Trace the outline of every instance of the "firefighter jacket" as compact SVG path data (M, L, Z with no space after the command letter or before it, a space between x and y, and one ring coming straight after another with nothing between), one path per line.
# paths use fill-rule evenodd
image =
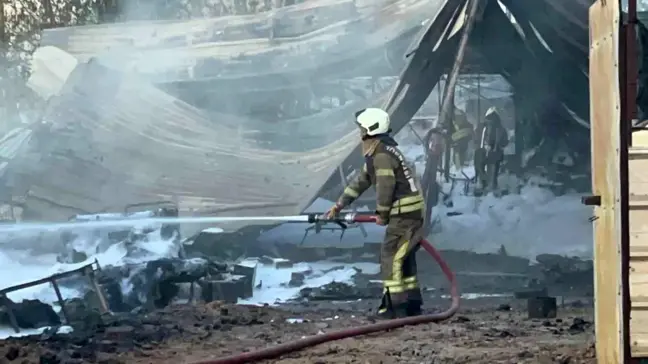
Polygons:
M363 192L373 185L375 186L377 203L376 212L386 224L391 217L399 217L417 219L423 219L425 208L424 201L419 182L415 174L414 168L408 165L402 153L396 147L396 142L389 138L378 141L365 155L365 162L360 172L345 189L337 204L342 207L347 206L357 199Z
M467 120L466 114L456 109L455 115L453 119L453 131L451 135L451 139L453 143L457 143L462 141L466 141L472 139L473 135L473 127L471 123Z
M509 141L508 134L506 130L503 126L498 115L494 115L488 119L484 123L482 131L481 129L480 147L485 148L486 146L490 150L502 149L506 147Z

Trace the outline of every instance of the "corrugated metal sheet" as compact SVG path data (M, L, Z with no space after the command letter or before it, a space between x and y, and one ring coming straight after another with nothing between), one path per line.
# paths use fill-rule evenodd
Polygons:
M353 111L366 105L351 105L336 111L340 115L320 115L304 122L318 126L316 130L303 129L314 138L318 135L327 141L323 147L304 146L300 152L281 152L263 145L244 132L262 128L262 122L223 115L208 115L172 97L132 75L118 73L93 62L76 67L60 95L50 100L44 119L48 122L48 128L39 131L31 141L26 168L30 176L28 207L32 212L31 219L60 220L77 213L120 210L130 203L172 200L179 202L182 215L195 215L297 214L307 207L320 184L357 144L357 135L354 124L348 120ZM274 135L274 143L300 141L301 129L294 128ZM242 225L229 225L233 229Z
M10 161L20 153L27 145L31 139L32 133L31 129L24 127L19 127L11 130L0 139L0 161Z
M74 214L121 210L132 202L177 201L183 215L297 214L310 204L322 183L358 144L357 130L351 120L353 113L361 108L382 103L386 97L354 103L309 117L270 124L230 115L206 114L161 91L135 73L115 72L115 63L108 69L103 61L79 65L68 79L59 96L50 99L44 118L47 124L39 129L31 140L25 162L15 168L29 190L27 219L62 220ZM337 55L365 66L372 62L364 58L368 46L380 50L384 42L418 27L425 13L435 13L435 5L423 0L401 0L371 11L375 16L365 16L362 30L373 30L372 37L360 46L337 38L348 26L336 24L298 40L281 40L270 45L286 50L286 58L301 64L297 69L283 64L284 76L294 81L300 71L305 81L317 76L326 77L312 63L299 58L300 52L307 53L300 44L321 36L343 43L347 51ZM42 45L56 45L78 55L107 47L106 42L120 42L120 35L135 33L128 26L144 27L149 43L135 45L160 58L158 47L175 39L182 46L187 23L166 22L153 25L139 24L68 28L47 31ZM204 32L207 25L227 23L223 18L191 22L196 33ZM198 45L193 47L207 58L221 51L210 43L205 47ZM236 17L226 28L246 23L248 17ZM256 72L244 76L254 81L269 74ZM322 1L310 3L343 6L344 1ZM235 230L242 225L225 226ZM349 70L339 66L338 73ZM157 37L166 41L150 40Z
M280 39L269 41L268 34L251 31L258 23L268 23L273 15L265 13L252 16L228 17L181 22L133 23L53 29L44 31L41 45L61 48L83 61L99 56L105 64L118 69L129 70L145 75L153 82L170 82L191 79L216 78L250 87L253 81L256 88L262 75L268 77L275 73L295 82L320 77L330 77L329 72L341 73L377 60L362 57L367 50L381 48L377 57L381 58L385 44L420 26L422 21L433 15L441 1L401 0L362 13L357 11L350 0L318 0L287 8L274 16L282 19L278 28L285 32ZM352 60L354 64L341 66L346 60Z

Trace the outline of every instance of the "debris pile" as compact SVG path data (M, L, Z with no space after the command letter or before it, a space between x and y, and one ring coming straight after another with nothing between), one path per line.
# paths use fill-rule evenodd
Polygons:
M13 326L11 318L7 308L11 306L15 317L17 326L24 329L35 329L48 326L55 326L61 324L61 320L58 315L50 305L41 302L37 300L24 300L21 302L11 302L8 298L4 298L0 305L0 326Z
M146 314L120 313L103 316L96 325L83 328L77 327L72 333L52 335L48 330L39 336L11 338L4 342L0 353L9 361L51 363L66 363L101 362L118 364L128 362L119 359L120 354L132 353L140 357L149 357L151 351L164 344L165 340L174 337L185 337L189 340L202 340L219 331L229 331L235 326L250 326L270 323L274 318L274 311L263 308L228 306L217 301L203 306L172 306ZM30 342L36 344L43 349L31 351L28 350Z
M343 301L363 299L372 299L379 298L382 294L382 290L383 290L381 281L370 281L365 283L365 285L352 284L341 282L332 282L323 286L314 288L308 287L301 289L299 295L298 299L312 301ZM356 283L358 279L357 275L354 280Z
M553 291L561 292L563 294L570 294L586 296L593 296L594 289L593 284L594 273L592 260L585 260L575 257L568 257L551 254L543 254L536 257L537 264L532 267L533 284L544 286Z
M59 303L61 316L49 305L38 300L24 300L20 302L14 302L4 296L0 305L0 325L13 327L17 329L32 329L46 327L56 327L64 323L82 331L93 330L102 325L106 315L103 302L112 313L145 313L166 307L175 302L188 302L200 300L206 302L221 301L235 304L239 298L250 298L252 294L256 272L256 266L233 264L229 265L202 258L185 259L173 258L115 267L109 266L95 272L97 282L102 294L98 295L87 287L86 276L73 276L68 272L59 273L66 276L58 279L58 285L73 288L85 293L81 297L64 300Z
M137 308L149 311L155 308L162 308L174 301L195 301L202 298L205 302L220 301L235 303L240 298L251 298L256 272L256 266L230 265L204 258L194 258L188 259L170 258L156 260L138 264L131 264L119 267L108 267L103 270L99 280L106 293L109 307L113 312L123 312L132 310Z

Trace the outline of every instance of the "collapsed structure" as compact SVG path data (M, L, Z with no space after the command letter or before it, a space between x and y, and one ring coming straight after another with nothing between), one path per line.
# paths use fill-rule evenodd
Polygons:
M589 137L588 126L589 110L588 83L588 34L587 11L592 2L588 0L559 1L546 0L525 4L505 0L481 2L474 20L468 18L468 0L447 0L408 53L408 63L385 103L396 129L409 122L444 74L450 74L457 65L460 73L501 74L513 88L516 126L514 145L519 159L524 151L542 139L554 139L554 143L564 140L571 145L575 159L583 165L589 165ZM457 59L461 43L460 31L473 20L474 28L467 37L467 53L464 59ZM361 155L357 147L344 161L345 168L352 168L361 162ZM340 183L339 175L333 173L323 189L339 189Z
M45 30L41 52L53 45L72 55L79 64L59 81L61 87L48 87L45 78L61 78L56 69L60 63L49 62L43 71L35 70L30 83L50 97L41 123L31 126L30 138L12 160L4 179L11 196L22 196L23 220L59 221L76 214L117 211L134 202L175 202L181 215L251 215L300 213L315 198L318 187L355 146L355 129L346 119L358 108L383 97L380 93L366 95L369 99L338 101L339 106L307 116L290 114L290 95L273 102L285 111L263 119L228 109L203 110L204 105L237 104L247 109L264 108L270 95L282 90L293 95L306 88L322 93L353 72L377 78L390 68L385 49L404 50L427 16L435 12L425 1L401 1L375 9L355 9L351 1L321 1L286 8L274 18L266 14L179 22L119 24ZM252 31L260 24L271 25L278 32ZM358 33L368 34L362 43L357 40ZM242 225L225 226L235 230ZM204 89L214 91L199 95Z
M349 1L320 0L293 6L268 14L175 22L113 24L45 30L41 46L54 46L70 54L77 64L69 75L56 71L54 62L43 72L35 71L30 84L44 86L44 78L60 77L59 86L47 88L48 106L40 122L19 133L22 142L6 148L11 154L3 175L6 203L23 206L23 219L54 221L80 214L122 210L131 203L175 203L181 215L261 215L300 214L318 195L335 193L361 161L354 125L348 121L354 111L367 106L384 105L391 113L395 133L407 124L428 97L442 75L451 73L468 16L466 0L427 1L402 0L375 7L360 7ZM517 126L542 125L531 129L545 136L568 139L579 158L588 158L587 129L588 110L587 83L587 0L545 0L523 5L495 0L482 3L468 46L470 52L463 64L463 72L503 75L514 88ZM396 85L390 91L375 80L401 69L407 63ZM516 132L517 155L534 141ZM370 91L349 81L350 77L366 77ZM203 227L193 227L183 234L188 237ZM239 229L243 224L230 224L226 228Z

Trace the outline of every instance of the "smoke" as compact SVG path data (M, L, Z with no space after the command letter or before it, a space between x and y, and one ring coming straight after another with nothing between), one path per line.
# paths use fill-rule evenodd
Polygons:
M291 119L306 118L318 113L336 109L354 102L369 102L386 90L371 91L370 85L358 85L346 80L359 77L372 78L397 75L403 65L401 52L395 49L406 47L412 38L396 39L403 33L419 25L427 16L410 9L397 32L392 31L384 19L398 10L398 4L391 5L386 1L375 3L370 8L347 1L328 2L312 1L303 4L260 13L235 20L230 17L211 18L146 26L128 26L121 29L119 37L131 44L111 48L100 54L100 59L121 69L129 69L143 75L174 96L199 108L251 119L248 127L257 129L263 135L259 136L274 148L284 148L295 136L310 137L307 149L324 146L348 132L348 128L332 126L328 132L322 126L298 122L282 124ZM133 2L124 11L124 19L141 19L167 10L152 9L152 5L140 7ZM395 68L385 64L386 43L396 40L390 51L398 53ZM234 125L240 121L233 118L222 118L219 123ZM330 134L334 135L315 146L317 139ZM350 125L346 119L328 122ZM259 126L258 121L267 122L267 127Z
M195 212L232 208L240 214L272 213L299 214L333 170L357 144L356 128L350 119L354 111L379 102L404 65L403 55L426 18L438 10L426 0L355 3L350 0L313 0L302 4L248 15L203 17L204 10L188 7L172 10L131 2L110 17L126 22L44 30L29 85L50 103L43 113L50 134L30 143L31 157L17 174L26 174L41 208L33 217L41 221L61 220L77 213L121 210L129 203L172 199Z

